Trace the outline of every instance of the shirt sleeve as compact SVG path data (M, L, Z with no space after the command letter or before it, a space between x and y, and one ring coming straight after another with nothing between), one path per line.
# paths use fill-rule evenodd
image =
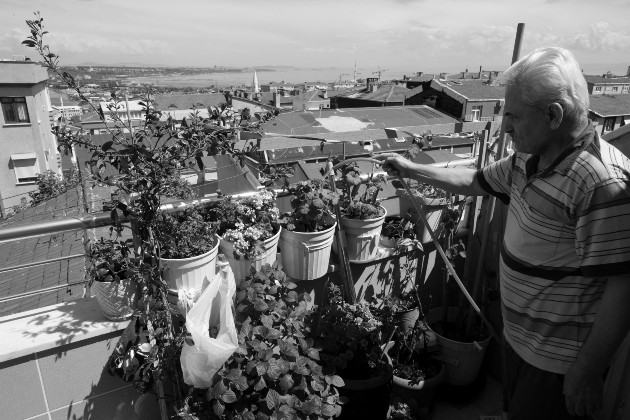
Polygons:
M577 209L576 236L576 251L580 261L580 268L585 276L592 277L613 276L630 272L630 181L626 179L612 178L597 184L588 190L584 198Z
M476 174L477 180L479 184L487 193L496 197L501 200L505 205L509 204L513 172L515 161L515 155L512 155L492 163L478 170Z

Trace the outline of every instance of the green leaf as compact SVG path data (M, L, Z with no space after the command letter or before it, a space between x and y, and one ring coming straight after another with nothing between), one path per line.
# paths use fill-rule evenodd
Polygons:
M228 390L227 386L223 383L223 380L220 380L213 386L212 391L212 395L215 399L219 398Z
M248 387L249 386L247 381L247 377L241 376L240 377L232 382L231 385L240 391L245 391Z
M286 391L293 387L294 383L294 382L290 374L286 374L280 378L279 384L282 391Z
M265 398L267 405L269 409L274 409L279 407L281 403L281 398L280 394L276 391L272 389L270 389L267 394L266 398Z
M221 397L221 401L222 400L226 403L233 403L237 401L237 398L235 393L231 390L227 390Z
M343 387L345 384L343 380L340 376L336 375L328 375L330 376L326 376L326 381L334 386L338 388Z
M221 417L223 414L225 409L225 405L218 400L215 400L213 404L213 410L216 416Z
M257 383L255 384L254 389L256 391L261 391L261 390L266 388L266 383L262 377L261 377Z

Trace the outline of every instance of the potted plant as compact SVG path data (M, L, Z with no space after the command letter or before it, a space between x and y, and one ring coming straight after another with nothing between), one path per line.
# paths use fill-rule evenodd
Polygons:
M337 188L342 192L339 202L341 217L340 223L345 234L348 259L355 261L368 261L376 257L377 253L382 226L387 213L386 209L379 204L378 193L382 190L386 178L382 175L375 176L372 172L364 184L361 178L361 170L357 162L350 162L339 167L340 177L336 184Z
M444 368L441 362L432 357L437 349L433 335L422 319L417 321L412 329L396 329L392 340L385 345L385 349L392 360L393 368L393 394L397 396L411 408L413 415L426 414L432 407L437 386L444 380Z
M327 287L322 306L316 311L319 323L315 345L321 349L320 354L324 372L341 376L345 384L340 390L340 394L348 399L342 409L340 418L347 419L365 418L376 419L385 419L389 405L389 393L391 385L392 373L391 363L380 344L381 330L382 323L373 315L368 304L363 302L352 304L343 301L341 289L331 281Z
M220 249L230 263L237 285L253 270L258 271L265 264L272 264L276 260L277 248L281 232L281 228L278 222L280 212L276 205L276 193L272 190L263 190L253 195L242 198L236 198L229 196L224 197L219 203L208 211L208 220L215 224L220 238Z
M196 206L190 206L176 213L160 213L157 218L155 237L159 246L161 260L164 264L164 277L171 289L189 291L200 294L207 285L214 277L216 269L216 257L218 253L219 241L213 224L205 220L201 210Z
M87 265L88 287L97 300L104 314L109 320L118 321L129 319L133 314L136 307L137 288L141 278L139 261L133 257L133 252L130 248L128 241L101 238L97 241L88 243L88 259Z
M421 242L417 240L417 232L416 225L413 220L412 213L408 211L402 216L387 216L384 221L379 242L381 247L395 249L403 251L408 250L411 246L421 250L423 249Z
M420 315L420 305L418 303L417 289L413 288L411 290L407 290L395 295L391 294L385 295L380 298L372 298L369 303L371 310L375 313L383 325L384 336L387 336L394 331L394 327L403 331L413 329Z
M396 195L401 196L401 212L408 211L416 215L416 211L411 200L415 200L420 203L421 210L429 225L436 235L440 236L441 219L444 211L448 205L447 192L441 189L427 184L421 183L416 186L411 188L413 195L411 198L403 187L396 188ZM423 222L418 219L416 223L418 238L421 243L427 243L432 241L431 237ZM392 185L396 185L397 181L392 181Z
M325 187L323 179L312 179L308 181L302 181L285 188L292 197L291 202L292 211L284 214L281 220L284 228L280 236L280 246L282 261L286 274L293 279L310 280L321 277L327 273L331 247L334 237L336 222L334 216L333 207L338 202L338 194Z
M192 394L193 401L189 401L189 413L195 406L199 412L209 413L211 417L228 420L243 419L333 419L341 410L337 388L343 385L341 378L333 373L326 373L320 364L319 352L314 345L311 331L312 313L306 306L311 297L306 293L299 294L295 291L296 285L288 280L277 261L272 265L266 264L257 272L246 277L237 290L235 322L238 330L239 348L217 373L211 388L202 393Z

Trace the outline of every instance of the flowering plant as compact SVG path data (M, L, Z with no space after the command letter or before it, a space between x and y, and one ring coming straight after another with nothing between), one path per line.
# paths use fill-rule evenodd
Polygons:
M242 257L246 259L252 259L262 253L261 243L270 238L278 231L279 210L276 206L276 193L272 190L264 190L254 195L242 198L235 198L231 196L227 196L217 205L209 210L208 217L217 227L217 232L225 240L234 243L234 258L238 260Z
M362 302L351 304L343 301L341 291L338 286L331 283L328 288L328 295L324 301L326 302L319 311L319 333L317 345L322 348L319 355L326 372L338 374L343 377L351 379L363 379L374 376L374 372L387 366L387 361L383 356L383 351L380 344L380 335L382 324L371 312L368 304Z

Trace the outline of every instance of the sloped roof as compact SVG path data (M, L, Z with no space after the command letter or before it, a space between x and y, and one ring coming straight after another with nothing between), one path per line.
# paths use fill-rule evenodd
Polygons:
M273 99L274 97L274 92L260 92L261 97L261 101L262 103L270 105L274 105ZM279 95L280 99L280 104L283 105L292 105L293 100L294 96L287 96Z
M328 97L324 98L324 92L319 90L314 90L316 91L309 91L303 92L298 95L294 96L293 99L303 100L310 101L322 101L330 99Z
M470 101L479 100L503 100L505 97L505 86L495 86L478 80L474 81L467 80L457 81L445 81L431 80L431 87L437 90L442 91L459 101L466 100Z
M604 135L603 139L613 145L623 153L630 159L630 123L627 124Z
M171 109L187 110L194 108L206 108L210 106L218 106L222 103L226 103L225 95L221 93L212 93L208 94L158 94L153 97L155 109L165 111ZM176 105L173 107L170 105Z
M630 94L621 94L619 95L590 95L590 101L589 110L602 117L626 115L630 115Z
M428 73L427 74L423 74L419 76L415 76L408 79L408 81L417 82L424 82L429 81L439 76L438 74Z
M294 111L280 114L273 120L263 124L264 131L268 133L291 134L319 134L335 132L337 133L355 131L381 129L388 127L419 126L441 124L455 124L457 120L427 106L421 105L416 106L368 107L362 108L328 109L313 111Z
M603 83L614 84L630 83L630 77L606 77L595 75L583 75L587 83L599 84Z
M398 103L402 102L406 99L421 93L423 90L421 86L411 89L409 89L404 86L397 85L392 84L392 85L380 85L377 90L373 92L367 92L354 96L354 98L379 102L388 103L393 102Z
M78 231L0 243L0 268L6 268L60 257L80 254L84 252L81 231ZM83 280L85 272L83 258L74 258L68 260L0 273L0 296L4 297ZM80 216L85 214L78 189L72 189L57 197L29 208L2 222L0 226L4 227L48 221L65 217ZM77 299L82 296L83 285L69 287L69 292L64 288L53 292L37 294L30 297L0 303L0 316L6 315Z

